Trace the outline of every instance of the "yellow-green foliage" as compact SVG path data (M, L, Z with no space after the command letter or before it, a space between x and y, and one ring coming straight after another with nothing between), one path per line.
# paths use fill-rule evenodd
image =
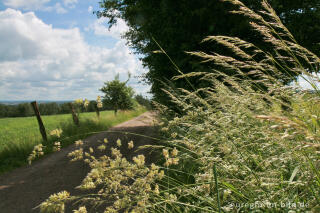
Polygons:
M111 157L104 155L98 159L93 156L94 151L91 147L88 152L84 152L81 143L76 143L79 145L79 149L68 154L72 157L72 161L79 160L83 160L91 166L91 170L78 188L85 190L95 189L98 193L91 193L78 199L89 202L90 205L101 206L105 206L105 212L118 212L121 210L135 212L145 212L146 209L155 203L152 203L159 194L159 187L156 182L156 181L164 178L164 171L154 164L147 166L145 164L145 159L144 155L138 155L137 157L133 157L133 162L129 162L125 157L123 157L119 149L123 145L119 139L117 141L117 148L111 146ZM40 206L41 212L63 212L65 201L77 199L77 197L70 196L66 197L59 194L52 195L44 202ZM107 140L104 140L99 148L99 152L103 152L109 144ZM131 140L128 144L128 148L132 147L133 143ZM83 212L85 207L81 206Z

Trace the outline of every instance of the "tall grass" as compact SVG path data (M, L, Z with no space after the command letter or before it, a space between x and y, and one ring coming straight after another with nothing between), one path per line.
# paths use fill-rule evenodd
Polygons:
M37 122L35 117L17 118L10 118L0 119L0 123L5 128L1 128L0 133L0 173L3 173L26 164L29 155L33 149L34 146L42 142L45 147L44 152L47 153L51 152L55 141L58 139L53 136L50 136L50 131L58 128L62 129L63 132L59 141L61 142L61 146L64 147L72 143L76 140L83 139L90 135L100 131L104 131L113 126L137 116L147 110L138 106L137 110L120 112L116 117L112 111L104 111L100 112L100 118L96 117L96 113L80 113L80 125L79 127L73 124L71 114L46 116L42 116L43 121L49 138L47 142L42 141Z
M210 86L193 91L166 88L167 95L185 113L177 114L173 119L165 117L168 107L158 104L163 135L167 138L163 143L160 164L145 165L143 157L134 158L132 163L122 156L117 148L113 147L113 156L94 159L89 154L81 155L92 169L79 188L86 189L98 189L96 194L85 194L82 198L70 196L67 192L53 195L40 206L43 212L57 211L63 212L64 203L77 198L84 202L76 212L87 212L86 205L106 205L105 212L260 212L320 212L320 144L319 119L320 95L315 82L320 80L311 72L318 72L320 61L318 57L296 43L293 36L285 27L267 2L263 0L262 11L254 12L237 0L225 0L237 8L233 13L247 16L253 29L259 33L264 41L270 45L269 50L264 50L253 44L235 37L219 36L208 36L203 42L215 42L231 50L233 55L222 55L215 53L194 52L190 53L218 68L209 72L182 74L173 79L197 76L203 81L207 82ZM316 89L317 94L306 94L284 84L299 74L304 74L308 76L310 84ZM232 74L228 75L218 70L227 70Z

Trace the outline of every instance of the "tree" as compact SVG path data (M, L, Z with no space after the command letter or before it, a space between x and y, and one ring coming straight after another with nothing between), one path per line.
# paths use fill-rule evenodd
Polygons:
M49 103L40 103L39 106L39 110L42 115L51 115L58 114L60 110L59 106L56 102L53 102Z
M6 105L2 104L0 104L0 118L8 116L7 115L7 110L8 112Z
M103 102L105 106L110 106L114 111L114 112L116 116L118 110L123 110L132 109L133 107L133 97L134 93L133 89L129 86L126 85L130 78L130 74L128 80L122 83L119 79L119 75L118 73L113 81L105 82L103 87L100 89L105 95L103 98Z
M70 114L70 110L71 112L70 107L69 103L70 104L69 102L65 102L65 103L60 104L60 108L59 113L62 114Z
M87 106L87 111L90 112L95 112L96 111L97 103L95 100L91 100L89 103L88 108Z
M250 29L247 18L229 13L235 8L230 4L217 0L181 0L177 1L167 0L103 0L101 3L101 10L97 12L98 17L108 17L110 26L116 23L118 17L124 19L129 27L129 31L123 36L128 40L128 44L138 53L142 55L142 62L149 70L145 77L146 82L152 85L151 91L156 101L168 105L167 95L162 90L163 86L162 81L166 81L179 73L164 54L153 54L154 51L159 49L158 45L152 40L155 39L183 72L186 73L194 71L205 71L212 70L212 67L204 64L199 64L197 59L189 55L185 54L185 51L202 51L206 52L217 48L223 55L227 50L211 45L205 44L200 44L201 40L210 35L219 35L236 36L246 40L267 49L268 47L257 34ZM289 1L281 0L270 0L270 2L282 20L288 27L298 41L319 55L320 30L320 8L318 0L293 0ZM249 7L258 10L260 6L260 1L252 0L243 0ZM190 89L190 87L183 78L173 82L175 86ZM192 84L202 88L197 78L190 79Z
M34 114L32 109L29 103L22 103L17 106L18 115L19 117L23 117L32 116Z
M151 101L147 98L140 94L138 95L137 96L136 94L135 99L140 105L145 107L150 110L152 107Z

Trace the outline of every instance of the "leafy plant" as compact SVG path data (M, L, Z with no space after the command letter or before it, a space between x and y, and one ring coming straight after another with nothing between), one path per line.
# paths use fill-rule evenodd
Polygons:
M133 107L133 97L134 93L133 89L129 86L126 85L130 78L130 74L128 80L122 83L119 79L119 75L118 73L113 81L107 82L105 82L104 86L99 90L106 94L105 95L103 99L104 104L108 106L111 106L114 111L115 115L116 115L118 110L121 109L121 110L132 109Z

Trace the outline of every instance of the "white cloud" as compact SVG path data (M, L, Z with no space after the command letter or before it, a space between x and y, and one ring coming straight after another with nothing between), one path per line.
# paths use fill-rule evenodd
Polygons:
M298 80L297 82L299 86L303 89L307 89L312 90L314 89L312 85L316 86L317 89L320 89L320 74L314 74L314 72L311 76L307 76L305 75L299 76Z
M106 27L107 19L105 18L99 18L101 19L97 19L91 27L96 35L106 36L110 36L114 38L120 38L120 36L128 30L128 26L126 24L124 20L120 19L117 20L117 24L115 25L109 30L107 26Z
M51 11L49 10L54 10L57 12L55 13L62 14L67 13L67 10L66 9L62 7L60 3L56 3L53 7L47 7L46 10Z
M91 13L92 13L93 9L93 7L91 6L88 7L88 12Z
M47 11L49 12L54 11L59 14L67 13L67 10L58 2L55 4L51 6L48 6L48 3L52 0L5 0L4 2L4 6L5 5L12 8L25 10L30 11L36 11L38 10L43 11ZM77 2L77 0L64 0L63 2L65 6L70 7L68 8L73 8Z
M49 0L4 0L4 5L8 6L8 7L24 9L25 10L37 10L44 9L45 7L44 5L51 1Z
M63 0L63 2L65 6L70 8L74 8L75 6L78 2L78 0Z
M120 76L125 77L128 70L134 75L139 75L144 71L141 64L125 45L125 41L119 40L114 47L110 49L106 48L89 46L84 40L78 28L68 29L64 29L54 28L38 19L33 12L23 13L19 11L10 9L0 12L0 99L72 99L80 97L94 98L98 93L98 89L102 86L104 81L112 80L116 73L120 73Z

